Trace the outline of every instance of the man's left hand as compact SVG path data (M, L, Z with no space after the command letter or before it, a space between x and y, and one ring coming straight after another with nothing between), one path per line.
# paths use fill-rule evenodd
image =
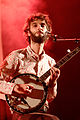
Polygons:
M50 71L51 74L50 77L49 85L54 87L56 84L58 77L59 79L60 74L60 70L57 68L56 68L53 66Z

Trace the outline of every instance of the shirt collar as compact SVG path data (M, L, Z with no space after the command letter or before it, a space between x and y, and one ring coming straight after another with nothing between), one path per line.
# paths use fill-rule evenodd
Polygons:
M39 61L41 59L44 57L45 52L44 49L40 55L37 55L28 44L27 51L28 52L30 56Z

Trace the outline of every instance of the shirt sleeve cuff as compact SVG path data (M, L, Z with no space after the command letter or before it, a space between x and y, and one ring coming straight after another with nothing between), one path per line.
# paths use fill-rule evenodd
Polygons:
M0 81L0 92L1 92L5 94L12 94L13 89L15 85L15 83L12 83L4 81Z

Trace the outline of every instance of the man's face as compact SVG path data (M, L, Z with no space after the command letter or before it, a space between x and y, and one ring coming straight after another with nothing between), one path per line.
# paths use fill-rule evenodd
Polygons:
M45 42L45 41L47 38L47 25L45 21L46 20L36 19L38 20L34 20L34 21L30 23L30 36L31 40L37 43L41 43Z

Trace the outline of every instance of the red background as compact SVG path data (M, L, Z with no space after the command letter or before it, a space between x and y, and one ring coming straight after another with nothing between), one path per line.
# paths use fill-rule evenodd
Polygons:
M57 34L63 38L80 38L80 1L78 0L72 0L74 1L66 0L67 1L61 0L23 0L25 1L19 0L2 0L1 3L1 32L2 30L1 38L2 44L3 56L4 58L12 51L19 48L26 47L26 41L23 35L23 28L25 21L25 19L33 13L36 12L47 12L49 15L53 23L53 30L54 34ZM80 120L80 97L79 93L80 89L80 53L79 53L61 68L61 75L58 81L58 94L55 100L50 104L50 108L48 112L51 114L55 114L56 115L62 120ZM54 58L57 61L63 57L67 52L67 49L73 49L77 46L80 46L80 41L78 44L73 41L66 41L54 42L49 40L48 44L47 44L45 49L47 54ZM6 112L8 114L6 111L5 105L4 104L3 111L5 112L2 114L6 116Z

